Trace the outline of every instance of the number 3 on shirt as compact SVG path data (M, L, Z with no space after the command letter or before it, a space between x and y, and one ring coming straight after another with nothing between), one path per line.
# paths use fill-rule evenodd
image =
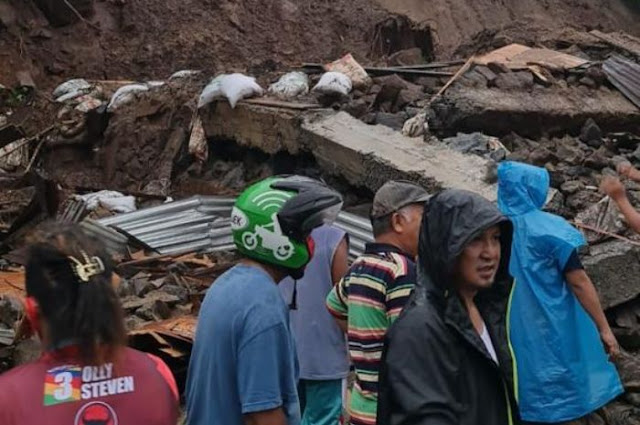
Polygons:
M80 400L81 374L81 368L77 366L63 366L49 370L45 376L44 397L44 405L49 406L61 403L71 402Z
M64 401L72 397L73 391L72 385L73 379L73 375L69 372L62 372L55 375L54 382L58 385L54 391L54 398L58 401Z

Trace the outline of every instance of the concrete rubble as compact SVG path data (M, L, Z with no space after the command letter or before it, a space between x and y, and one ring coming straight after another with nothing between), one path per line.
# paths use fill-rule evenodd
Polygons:
M225 103L216 103L203 112L203 123L207 137L215 139L232 139L238 144L273 154L284 151L294 155L311 154L322 169L329 173L343 177L352 185L374 191L388 180L396 178L415 180L432 190L444 187L464 187L482 194L491 199L495 198L495 186L485 182L488 162L480 158L459 153L441 146L425 144L418 138L408 138L384 126L370 126L343 112L285 110L250 104L241 104L233 111Z
M609 320L624 349L635 352L640 349L640 238L629 231L612 203L597 192L599 179L624 159L640 167L640 109L635 101L638 78L628 72L638 67L640 41L629 35L593 32L581 43L547 43L546 47L494 41L468 58L425 64L425 50L414 45L388 55L387 65L358 67L360 79L348 96L311 95L304 89L284 99L268 95L239 101L233 109L226 100L216 100L198 109L198 97L212 75L183 70L162 81L96 80L73 79L53 90L49 107L56 120L52 126L30 134L0 109L0 319L0 372L30 358L39 347L21 334L23 315L20 299L24 296L24 240L35 225L47 219L79 223L87 232L100 236L117 262L118 290L126 314L132 345L163 357L183 384L194 334L199 303L214 278L236 263L228 216L236 195L248 184L266 176L281 173L299 173L323 178L344 194L346 210L335 223L351 235L351 258L358 256L373 238L367 216L372 194L389 179L412 179L434 192L444 188L463 188L496 200L495 164L507 158L546 167L551 176L552 193L546 208L571 220L584 232L590 244L584 255L584 265L596 285ZM640 414L640 366L637 355L628 355L618 364L628 393L596 416L575 424L632 424ZM132 201L131 213L115 214L99 202L89 208L83 196L101 190L119 191ZM424 115L421 137L406 137L400 131L407 120ZM307 73L313 88L329 64L305 64L298 71ZM255 76L265 88L285 73L278 71ZM625 182L632 202L640 207L640 184ZM378 49L390 47L378 39ZM38 90L29 83L27 93ZM598 48L588 48L595 38Z

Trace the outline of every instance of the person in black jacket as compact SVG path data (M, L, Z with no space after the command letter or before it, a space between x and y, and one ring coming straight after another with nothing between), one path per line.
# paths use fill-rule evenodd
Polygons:
M508 273L512 228L510 221L502 215L495 206L481 196L462 190L446 190L435 196L425 211L419 246L418 278L415 290L404 311L387 334L380 378L380 392L377 425L510 425L520 423L513 388L513 366L507 334L507 309L512 281Z

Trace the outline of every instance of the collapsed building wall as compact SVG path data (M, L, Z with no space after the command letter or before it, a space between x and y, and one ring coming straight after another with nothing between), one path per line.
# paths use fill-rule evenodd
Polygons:
M421 138L408 138L384 126L369 126L343 112L337 113L331 110L311 111L267 107L244 102L232 110L226 102L215 102L201 112L206 136L212 139L231 139L242 145L257 148L269 153L284 151L294 154L310 152L327 172L345 177L353 186L364 186L375 192L388 179L400 178L418 181L432 190L444 187L466 188L481 194L490 199L495 199L495 187L486 181L488 162L481 158L459 153L442 146L425 144Z

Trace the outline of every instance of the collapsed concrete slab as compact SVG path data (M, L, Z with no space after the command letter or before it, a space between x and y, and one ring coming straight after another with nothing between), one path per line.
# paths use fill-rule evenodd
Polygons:
M201 112L204 129L208 138L233 140L240 145L259 149L269 154L284 151L294 155L305 153L313 155L320 166L329 173L343 177L351 184L375 191L389 179L408 179L419 182L432 191L441 188L461 188L476 192L492 200L496 199L496 187L485 180L489 162L482 158L453 151L444 146L425 143L421 138L408 138L387 127L367 125L346 113L329 110L275 108L241 102L233 111L226 102L216 102Z
M430 128L446 133L454 131L469 133L477 131L499 136L508 134L515 129L522 136L536 138L545 134L563 133L578 134L587 119L593 118L604 131L627 131L636 132L640 130L640 110L617 91L603 89L590 91L584 87L546 88L537 86L530 91L516 90L503 90L495 88L481 88L453 87L441 98L432 104L432 115L429 120Z
M344 112L339 113L323 113L306 116L302 127L305 132L307 147L323 168L340 174L354 185L370 187L373 191L390 179L408 179L419 182L428 188L435 189L440 187L465 189L476 192L490 199L496 199L496 187L485 182L488 162L480 157L459 153L439 144L427 144L420 138L409 138L396 131L382 125L370 126L356 119Z
M640 248L627 242L616 240L595 245L590 247L588 256L583 259L584 267L598 290L602 304L604 309L614 307L637 297L640 293L640 286L637 279L640 274Z

